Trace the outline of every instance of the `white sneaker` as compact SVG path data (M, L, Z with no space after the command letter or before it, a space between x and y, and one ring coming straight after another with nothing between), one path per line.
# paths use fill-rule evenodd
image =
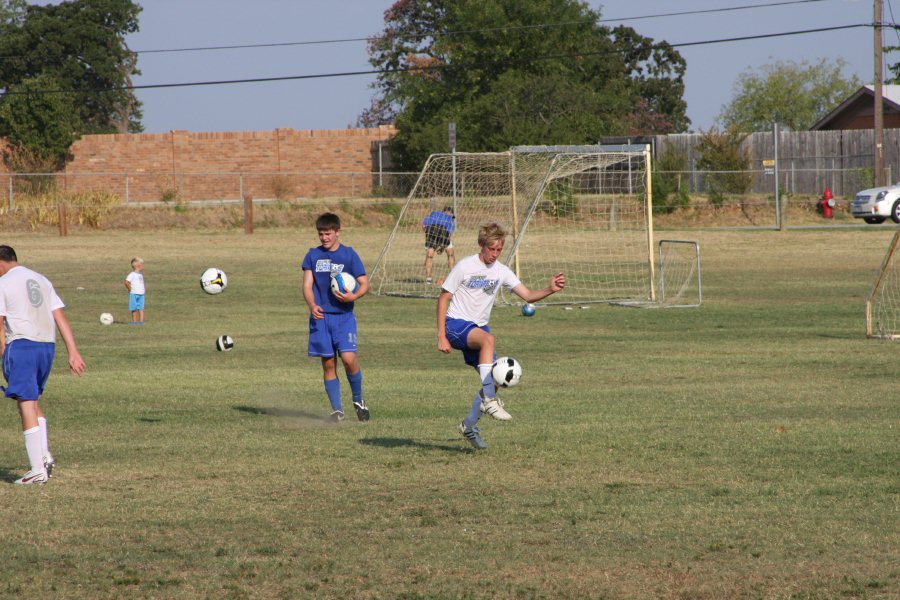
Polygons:
M495 419L500 420L511 420L512 416L504 409L503 403L498 396L494 398L482 398L480 408L481 412L489 415Z
M37 471L30 470L21 478L13 482L18 485L43 484L49 480L45 470Z

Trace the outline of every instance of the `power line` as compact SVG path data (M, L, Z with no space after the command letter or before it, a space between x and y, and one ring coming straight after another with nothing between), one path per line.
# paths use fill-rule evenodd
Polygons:
M449 68L445 65L425 66L391 69L378 69L362 71L338 72L319 74L237 79L154 84L143 84L94 90L99 93L117 91L209 86L290 81L368 75L382 75L394 73L434 71ZM653 44L654 48L673 48L726 43L818 33L864 27L874 27L871 23L856 24L776 33L724 38L693 42ZM568 58L591 56L599 56L611 54L616 51L600 51L596 52L583 52L520 58L515 62L519 63ZM19 95L51 93L73 93L73 90L42 90L26 92L8 91L3 95ZM472 68L480 65L471 65L467 68Z
M536 29L544 29L564 27L589 23L616 23L657 18L661 18L727 12L760 8L767 8L791 5L823 2L832 0L786 0L782 1L753 5L663 13L649 15L591 20L492 28L487 28L446 32L422 34L416 38L464 35L476 33L492 33ZM208 51L265 48L346 43L355 42L369 42L375 40L384 39L384 36L372 36L361 38L344 38L308 41L286 42L236 45L224 45L182 48L141 50L133 51L138 54Z
M641 20L739 11L802 4L826 2L834 0L780 0L782 1L737 6L674 12L617 18L609 18L596 20L586 20L505 27L487 28L431 33L424 33L418 36L410 36L414 39L432 37L448 37L481 33L494 33L569 27L569 26L598 23L620 23ZM384 39L384 35L358 38L341 38L320 40L232 45L224 45L178 48L142 50L131 51L137 54L152 54L271 48L365 42ZM24 55L0 55L0 59L11 59L22 58Z

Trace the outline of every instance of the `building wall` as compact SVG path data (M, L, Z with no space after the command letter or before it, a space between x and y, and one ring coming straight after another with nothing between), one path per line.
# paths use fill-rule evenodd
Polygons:
M165 200L214 200L237 199L245 195L261 198L332 197L363 195L372 191L374 171L378 169L378 147L396 133L392 126L366 129L318 130L277 129L273 131L207 132L173 131L161 134L116 134L84 136L71 147L71 159L60 176L62 188L70 192L98 189L120 193L130 202Z

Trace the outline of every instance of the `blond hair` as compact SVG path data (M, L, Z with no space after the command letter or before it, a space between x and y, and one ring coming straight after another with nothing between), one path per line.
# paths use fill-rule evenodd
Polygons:
M500 224L493 222L480 225L478 236L478 244L483 247L492 244L497 241L504 241L507 234Z
M136 257L131 260L131 264L132 268L137 264L143 264L144 260L142 258Z

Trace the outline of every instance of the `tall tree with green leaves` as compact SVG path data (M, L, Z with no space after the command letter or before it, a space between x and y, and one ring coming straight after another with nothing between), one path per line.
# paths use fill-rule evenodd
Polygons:
M391 145L394 158L402 168L418 169L430 153L447 151L447 123L457 122L458 147L467 151L497 151L518 144L568 144L595 143L600 136L684 131L689 123L683 98L685 61L669 44L655 42L626 27L611 29L597 24L601 15L578 0L398 0L386 11L384 32L369 42L370 63L380 70L372 106L359 117L360 125L394 123L399 130Z
M740 75L734 86L734 94L730 102L724 106L718 118L720 125L727 129L737 129L747 132L771 130L773 121L795 131L808 129L863 85L857 75L843 76L847 64L843 59L831 60L822 59L812 65L808 62L779 61L762 67L759 72L746 71Z
M79 124L78 133L103 133L140 131L140 105L129 86L133 75L137 74L137 55L126 46L125 36L138 30L138 16L142 8L130 0L70 0L47 6L26 6L23 15L21 3L15 0L0 0L0 89L6 90L0 104L10 102L17 95L25 93L22 83L29 81L55 82L55 87L38 90L28 85L28 95L71 94L75 101L73 106ZM8 134L9 124L0 121L0 135Z
M77 104L73 95L60 93L46 94L45 90L59 88L60 83L48 75L39 75L31 79L24 80L10 89L16 94L7 96L0 104L0 133L15 148L25 150L27 156L34 158L35 165L20 165L32 169L37 165L60 168L63 164L71 146L80 136L81 124L78 119Z

